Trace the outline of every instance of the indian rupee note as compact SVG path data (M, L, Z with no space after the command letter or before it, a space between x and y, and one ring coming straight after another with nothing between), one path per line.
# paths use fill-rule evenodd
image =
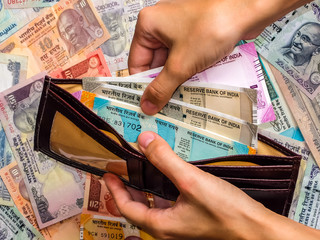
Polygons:
M250 123L257 124L257 91L249 88L242 88L218 84L198 82L186 82L177 88L175 92L173 93L172 98L183 102L202 107L223 113L242 119ZM105 83L135 90L143 91L154 78L140 77L127 77L125 78L115 77L109 78L83 78L83 88L87 91L97 91L101 85ZM231 108L227 108L224 106L234 106Z
M0 204L0 237L3 239L21 239L40 240L44 240L44 238L21 214L16 207L2 206Z
M5 184L7 187L9 192L12 197L16 207L25 218L43 235L46 240L63 239L73 239L75 240L79 238L79 216L73 217L40 230L36 220L36 218L30 202L28 193L25 186L21 172L16 162L12 162L11 164L5 167L0 170L0 177L4 179Z
M4 130L0 121L0 169L12 162L14 159L14 157L10 146Z
M215 111L183 102L175 99L172 99L158 112L164 115L189 124L193 126L211 131L255 148L257 147L257 125L251 124L238 118ZM133 89L129 89L107 84L102 84L90 92L97 94L98 97L105 97L125 102L136 106L140 106L140 101L143 91L138 91ZM87 90L85 86L83 90Z
M271 66L272 71L279 86L286 100L295 119L308 146L312 153L315 160L320 165L320 125L319 119L317 114L319 108L318 97L312 100L310 99L301 91L287 78L278 71L278 70Z
M255 42L258 52L272 64L304 93L309 97L312 98L316 97L320 90L319 86L320 80L320 57L319 53L320 39L320 6L318 2L311 2L307 11L295 12L296 14L287 17L286 24L282 25L278 28L273 27L278 24L277 22L267 27L261 35L256 38Z
M0 82L0 92L5 90L14 85L22 81L27 79L27 67L28 61L27 57L23 56L8 54L0 53L0 70L2 78Z
M53 72L50 73L50 76L54 78L70 79L88 77L106 77L111 76L111 74L103 55L103 54L100 48L88 54L85 60L79 62L69 67L67 67L63 69L62 68L58 69Z
M60 1L58 0L3 0L5 9L6 8L7 9L19 8L18 9L24 8L28 8L45 7L50 7Z
M233 52L223 58L213 66L195 75L186 82L201 82L228 85L238 87L256 89L257 91L257 108L258 124L275 120L275 115L267 89L259 59L253 42L240 45L234 48ZM137 74L130 75L136 77L150 77L155 78L160 72L162 67Z
M0 0L0 43L4 41L4 40L8 38L24 26L38 16L43 8L38 8L16 9L5 9L4 6L3 0Z
M302 188L302 183L305 176L305 172L309 161L313 161L313 157L306 143L301 141L296 140L286 136L284 136L268 130L259 129L259 133L273 140L283 146L300 155L301 155L302 159L301 159L299 171L295 189L288 217L292 219L295 219L295 215L301 210L297 207L301 197L301 192L304 191L303 186Z
M128 57L131 44L135 29L136 22L140 11L144 6L149 5L147 6L153 5L158 1L156 0L149 1L143 0L94 0L93 3L97 10L102 20L109 32L111 36L106 42L101 45L101 48L103 52L111 72L115 72L119 70L128 69Z
M0 118L4 128L18 165L21 170L25 185L40 229L61 221L75 215L81 213L83 201L85 176L83 172L61 164L41 153L33 151L35 121L43 85L43 76L41 75L27 80L1 93L0 98L1 113Z
M74 64L85 59L87 54L94 50L109 38L109 34L103 23L93 7L91 1L83 0L63 0L44 11L35 19L29 23L12 36L5 41L0 46L0 52L23 55L28 56L28 78L44 71L49 73L58 68L63 68L68 64Z
M319 184L320 174L320 170L316 162L312 156L308 160L304 176L300 193L299 199L293 220L313 228L320 229L320 221L319 223L320 215L320 188Z
M14 206L14 203L8 190L6 186L1 177L0 178L0 205L10 206Z
M94 102L93 111L107 122L129 142L135 144L140 133L146 131L152 131L157 133L168 142L171 147L180 157L186 161L193 161L201 159L239 154L253 154L257 151L251 147L207 130L204 130L165 116L160 114L150 116L143 114L139 107L114 100L109 100L96 97Z
M111 217L98 215L82 214L81 217L80 240L95 240L106 239L129 240L155 240L150 235L142 231L136 226L133 225L122 219L115 219Z
M265 78L265 82L266 82L270 98L271 98L272 104L276 117L277 118L273 121L259 125L259 128L263 129L289 137L300 141L304 141L303 137L296 121L292 114L290 109L281 91L271 70L267 61L263 58L261 58L263 69L264 67Z

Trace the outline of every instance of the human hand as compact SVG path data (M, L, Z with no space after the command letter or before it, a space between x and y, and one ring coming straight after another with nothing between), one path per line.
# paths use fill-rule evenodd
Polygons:
M145 8L140 11L137 23L134 37L132 41L128 62L130 74L132 74L160 66L164 66L163 70L147 88L141 100L141 108L147 114L152 115L156 113L168 102L174 91L178 86L195 74L207 68L215 63L232 51L237 42L243 37L248 38L256 35L256 33L245 36L245 31L248 32L244 19L249 19L244 14L251 10L243 1L227 0L229 1L209 0L196 1L194 0L161 0L154 6Z
M112 174L106 174L104 178L121 214L131 222L157 238L166 239L246 239L254 233L261 222L263 223L268 220L266 216L273 214L259 203L255 201L239 189L225 181L203 171L179 158L162 138L153 132L145 132L140 135L138 141L141 149L148 159L174 183L181 193L173 207L148 208L144 203L138 202L133 200L134 196L127 189L119 178Z

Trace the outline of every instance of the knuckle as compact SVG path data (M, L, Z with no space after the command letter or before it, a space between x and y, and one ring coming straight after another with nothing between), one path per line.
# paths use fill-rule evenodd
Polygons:
M152 82L148 87L148 90L150 95L152 98L153 102L163 102L168 101L172 94L171 90L165 87L164 88L165 84L162 84L157 81Z

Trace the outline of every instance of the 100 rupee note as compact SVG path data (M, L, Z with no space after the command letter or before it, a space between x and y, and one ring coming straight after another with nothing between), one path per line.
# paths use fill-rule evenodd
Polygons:
M1 44L0 51L6 53L24 55L28 57L28 78L43 71L45 71L49 73L58 68L63 67L67 64L74 64L85 59L86 55L98 47L109 38L109 34L103 23L93 7L91 1L83 0L61 0L60 2L42 12L39 16Z
M16 160L21 171L22 175L38 224L41 229L80 213L83 205L83 200L85 176L83 172L64 165L57 162L44 155L33 150L35 121L43 85L43 76L37 76L27 80L5 91L0 94L0 101L1 111L0 118L7 135L9 143L13 151Z

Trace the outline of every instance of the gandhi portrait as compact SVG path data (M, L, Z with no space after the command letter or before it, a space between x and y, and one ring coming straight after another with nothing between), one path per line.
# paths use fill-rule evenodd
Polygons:
M311 22L304 24L297 29L294 34L289 45L281 49L283 56L291 62L291 64L304 74L313 57L318 55L320 52L320 24Z
M37 114L41 96L43 84L41 81L37 81L32 84L32 85L30 89L29 96L19 102L18 103L16 109L14 110L13 117L13 122L17 129L24 133L31 133L34 131L36 122Z
M120 10L113 11L111 12L103 13L101 18L111 36L110 37L105 43L101 45L101 50L102 48L103 53L111 57L113 57L117 56L123 52L126 46L126 32L122 23L122 17L123 11L122 9Z
M76 10L72 9L68 9L61 13L58 20L57 26L60 36L66 44L68 49L69 54L72 56L92 42L95 38L90 33L88 28L85 28L85 24L84 17L77 12Z

